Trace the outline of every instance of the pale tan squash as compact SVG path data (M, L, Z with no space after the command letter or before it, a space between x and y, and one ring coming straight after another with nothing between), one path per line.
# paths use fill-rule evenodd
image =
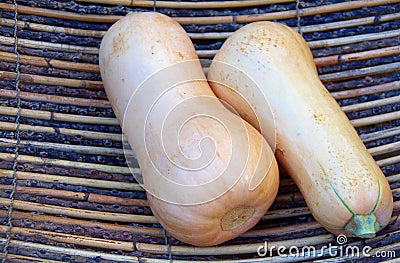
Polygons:
M170 17L156 13L137 13L128 15L113 25L103 38L100 49L100 67L103 83L111 104L127 138L135 153L143 175L143 180L150 206L154 214L169 233L179 240L195 245L204 246L216 245L239 235L255 225L265 213L272 203L277 193L279 179L277 165L273 152L266 141L258 131L235 114L226 109L214 95L205 77L189 37L182 27Z
M257 22L243 27L228 38L215 57L208 74L212 89L218 97L226 101L239 112L242 117L258 128L270 144L276 143L276 154L278 161L293 179L300 189L314 217L328 230L337 234L344 233L361 237L373 237L377 231L387 225L392 214L393 202L390 187L382 172L367 150L346 116L319 79L310 49L302 37L294 30L281 24L272 22ZM254 82L241 82L245 74ZM270 132L272 127L276 127L276 134ZM274 114L270 114L270 106Z

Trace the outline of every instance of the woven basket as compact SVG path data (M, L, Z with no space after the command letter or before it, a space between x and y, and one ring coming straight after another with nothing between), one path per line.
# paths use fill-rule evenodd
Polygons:
M286 0L213 1L189 2L126 0L79 0L73 1L29 0L5 1L0 2L0 203L1 233L0 240L3 262L187 262L220 261L235 262L352 261L376 262L386 260L394 262L400 254L400 224L398 220L400 203L400 1L378 0L353 1L335 0L302 1ZM102 36L113 23L129 12L155 10L175 18L189 32L200 58L211 59L226 38L235 30L250 22L265 20L277 21L297 29L307 41L312 50L322 81L350 119L365 144L385 174L392 188L394 200L394 211L391 223L373 239L363 240L356 238L338 240L313 219L298 189L287 175L282 173L279 193L272 207L255 227L240 237L215 247L198 248L177 241L162 228L148 206L145 193L135 181L125 163L121 140L121 131L102 87L98 66L98 50ZM258 255L266 241L270 246L302 249L313 246L317 252L294 257L285 257L274 251L265 255ZM354 255L344 253L346 245L359 248L372 247L368 254L382 256ZM323 246L337 246L337 250L327 251Z

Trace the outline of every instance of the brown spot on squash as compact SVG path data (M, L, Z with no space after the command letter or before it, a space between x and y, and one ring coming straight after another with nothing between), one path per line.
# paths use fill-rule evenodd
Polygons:
M113 45L113 50L111 54L113 55L117 55L121 53L128 48L128 46L125 39L121 33L122 32L119 32L116 37L113 38L112 47Z
M222 217L221 222L221 226L224 231L226 231L233 230L242 225L250 218L252 217L255 211L254 207L244 206L240 207L237 207L231 210L230 210Z

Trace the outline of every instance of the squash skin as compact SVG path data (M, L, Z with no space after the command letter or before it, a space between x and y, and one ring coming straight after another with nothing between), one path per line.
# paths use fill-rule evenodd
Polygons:
M269 145L257 130L224 107L215 96L207 82L190 39L182 27L171 18L157 13L149 12L129 14L116 23L108 30L101 43L99 64L104 87L113 109L127 139L135 153L143 175L143 181L151 209L159 221L172 236L184 242L198 246L209 246L218 244L240 235L255 225L266 212L272 203L277 193L279 181L279 174L276 160ZM228 135L217 122L198 118L186 123L179 141L182 151L190 157L196 157L200 150L210 150L197 138L213 137L215 149L214 158L210 165L197 171L196 176L188 177L188 171L171 164L171 160L181 164L189 160L182 155L163 156L163 143L159 141L161 123L164 117L186 101L199 98L204 104L195 104L196 99L187 112L189 116L199 114L206 107L217 113L232 129ZM245 166L234 175L239 178L232 187L229 180L223 178L213 187L188 191L172 184L164 185L159 173L166 178L181 183L199 184L215 179L229 162L230 154L237 152L236 157L245 161ZM188 62L177 69L157 77L157 73L174 64ZM166 83L178 84L166 92ZM232 143L246 148L230 148ZM171 132L173 126L165 128L166 133ZM153 105L153 98L162 95ZM226 189L218 189L225 184L230 186ZM181 121L183 114L175 119ZM209 195L216 197L204 199Z
M288 173L300 189L314 218L332 233L366 238L375 236L375 232L387 225L391 217L393 208L393 200L390 187L384 175L370 154L341 108L319 80L312 54L304 39L294 30L284 25L273 22L257 22L245 26L234 33L228 38L216 55L208 73L210 85L217 97L226 101L246 120L259 130L263 127L276 125L276 154L278 162ZM230 65L247 74L257 84L243 86L238 80L238 74L234 74L223 65ZM273 112L273 117L265 114L266 105L259 102L259 98L251 95L257 92L263 93ZM269 143L275 141L274 135L266 130L260 130ZM245 106L237 101L246 101L251 107ZM361 218L369 220L357 220ZM375 224L374 219L379 225Z

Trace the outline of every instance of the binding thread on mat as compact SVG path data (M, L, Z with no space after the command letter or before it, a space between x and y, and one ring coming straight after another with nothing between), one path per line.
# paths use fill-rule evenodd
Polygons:
M163 233L166 246L167 244L168 258L169 262L171 263L173 262L172 257L171 245L170 244L168 240L166 229L163 228Z
M18 33L18 22L17 18L18 14L18 3L14 0L14 30L13 35L15 43L14 46L14 52L16 56L16 78L15 76L16 101L17 112L15 122L16 126L15 133L15 139L16 141L14 149L14 155L12 167L13 172L12 175L12 188L9 199L10 199L6 220L7 222L6 239L5 244L3 248L3 252L2 263L6 262L7 257L8 253L8 249L10 244L12 224L11 219L13 209L15 190L16 192L17 177L16 172L19 152L20 138L20 120L21 106L20 93L19 82L20 76L19 63L18 40L17 31Z
M300 6L301 2L300 0L296 0L296 13L297 23L298 33L299 31L300 35L303 35L301 27L301 23L300 10Z

